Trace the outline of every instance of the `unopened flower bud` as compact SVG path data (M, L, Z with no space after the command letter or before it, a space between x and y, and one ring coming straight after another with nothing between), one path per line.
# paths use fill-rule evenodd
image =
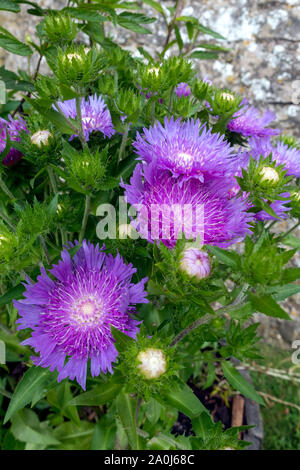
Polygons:
M278 172L274 168L270 167L263 167L260 173L261 177L261 180L264 182L270 182L274 183L278 182L279 178Z
M154 379L158 378L166 372L166 360L164 352L160 349L155 349L149 348L139 353L137 358L140 363L138 367L143 375L148 379Z
M76 53L69 53L64 56L64 59L69 59L67 60L72 61L74 59L78 60L83 61L83 58L80 54Z
M209 276L211 269L210 259L207 253L197 248L193 247L188 247L184 249L180 263L180 268L187 274L191 277L195 277L198 279L203 279Z
M157 67L153 67L147 70L148 73L153 73L157 76L159 75L160 69Z
M236 98L233 95L227 92L223 92L221 95L222 98L228 100L228 101L232 101Z
M50 131L46 130L39 130L31 136L31 143L36 145L39 147L41 147L42 143L43 145L47 145L49 141L49 139L53 137L53 136Z

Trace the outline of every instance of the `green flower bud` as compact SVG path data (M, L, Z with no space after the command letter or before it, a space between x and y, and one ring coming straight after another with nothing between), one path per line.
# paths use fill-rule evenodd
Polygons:
M51 61L50 65L60 82L72 86L81 88L83 87L92 81L96 80L100 73L100 72L104 65L103 61L103 57L96 48L89 49L83 46L72 45L65 49L61 49L58 51L57 58L55 63Z
M63 154L69 175L67 180L70 186L75 190L81 193L90 194L95 190L99 190L100 185L104 180L106 169L107 149L106 149L100 153L98 150L92 154L89 150L85 150L82 152L77 152L74 148L72 154Z
M67 43L73 41L77 34L78 30L76 23L74 23L69 15L61 12L55 12L46 17L44 21L43 28L49 42L56 44L62 44Z

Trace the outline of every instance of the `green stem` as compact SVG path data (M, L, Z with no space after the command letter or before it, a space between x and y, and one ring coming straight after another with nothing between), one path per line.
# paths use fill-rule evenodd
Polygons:
M51 166L49 166L48 165L47 170L49 177L51 186L54 194L56 195L58 193L58 189L55 176L53 170Z
M17 230L16 229L15 225L11 222L8 216L1 211L0 212L0 216L7 224L8 225L10 226L13 231Z
M119 152L119 161L121 161L123 156L124 151L125 149L128 136L129 128L129 123L125 125L124 132L122 138L121 144Z
M84 237L88 219L89 214L90 210L91 197L88 195L86 195L85 206L84 216L83 217L81 229L79 237L79 243L81 243L82 242Z
M0 177L0 187L5 194L12 200L16 199L4 182L1 176Z
M51 263L50 254L49 256L48 248L47 248L45 240L41 234L40 233L39 237L42 246L47 260L48 265L52 264Z
M294 231L300 224L300 221L298 221L294 226L282 235L279 237L278 241L280 241L287 237L290 233Z
M81 104L82 98L77 96L76 99L76 108L78 127L78 135L81 142L83 148L87 148L88 147L86 142L83 130L82 119L81 108Z
M179 333L171 342L169 347L173 347L192 331L202 325L229 312L237 307L237 305L242 305L245 297L245 294L249 286L245 285L241 290L241 291L235 300L230 304L215 311L215 316L210 315L212 314L207 314L199 318Z
M151 108L151 123L153 127L155 120L155 101L152 101Z

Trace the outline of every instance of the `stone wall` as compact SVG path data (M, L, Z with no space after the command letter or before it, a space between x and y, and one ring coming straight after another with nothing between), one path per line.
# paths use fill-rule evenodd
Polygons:
M276 112L278 117L278 124L288 132L296 136L300 136L300 106L300 76L298 80L300 68L300 2L296 0L280 0L276 1L258 0L186 0L182 15L194 15L205 25L214 29L226 37L226 41L219 41L226 47L232 48L230 53L220 55L220 59L216 61L194 60L201 76L207 75L219 86L227 86L245 95L260 109L270 108ZM151 53L161 50L165 35L165 25L160 22L151 25L154 35L137 35L127 30L111 28L110 33L121 44L136 53L137 45L141 45ZM27 6L22 6L22 14L15 15L9 12L0 12L1 24L23 41L28 34L34 37L34 27L39 18L26 14ZM27 68L27 58L13 56L0 49L0 64L5 63L8 69L16 70L18 67ZM41 7L61 8L67 3L61 0L43 0L38 2ZM173 1L164 1L160 4L167 6L172 5ZM146 7L148 13L153 14L153 9ZM211 41L211 37L206 36L205 41Z

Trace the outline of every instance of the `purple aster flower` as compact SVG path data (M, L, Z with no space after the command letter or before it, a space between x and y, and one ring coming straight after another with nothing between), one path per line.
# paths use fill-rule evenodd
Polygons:
M278 165L284 165L284 169L287 171L287 175L295 176L296 178L300 177L300 150L294 147L289 147L279 140L274 146L269 137L258 139L253 138L249 139L250 151L241 153L237 157L240 162L240 165L248 165L250 157L250 155L254 158L259 159L261 155L265 158L272 153L272 160L277 162Z
M94 131L100 131L106 137L111 137L115 132L112 122L110 113L103 99L95 94L94 96L90 96L86 99L82 99L81 106L81 110L83 129L86 141L90 140L88 135ZM67 118L75 119L77 115L76 106L76 99L71 99L63 102L58 102L58 106ZM74 135L70 138L72 139L78 135Z
M269 110L262 114L255 107L249 106L247 100L243 100L241 109L239 110L233 115L234 119L229 122L227 128L232 132L239 133L246 137L253 136L261 137L266 136L276 135L279 133L279 129L272 129L267 127L276 117L275 113Z
M32 336L22 343L28 345L40 353L39 357L33 357L34 364L59 371L58 382L67 377L72 380L76 379L85 390L87 371L87 364L90 358L91 376L97 376L102 372L112 371L112 364L118 356L110 330L111 325L132 337L136 336L139 322L131 318L137 303L146 303L144 287L146 278L136 284L132 283L131 279L136 270L131 264L127 265L120 256L107 255L98 247L84 241L81 247L72 260L67 248L62 252L60 261L50 269L51 279L43 268L35 284L29 280L24 293L25 299L13 302L20 316L18 329L32 328Z
M20 141L19 135L22 130L28 132L27 128L26 123L20 116L15 120L9 115L9 122L2 118L0 118L0 154L3 152L6 146L6 139L7 133L11 141ZM22 153L12 147L2 161L3 165L7 166L11 166L17 163L22 157Z
M184 122L177 120L165 118L164 125L158 122L152 127L143 129L143 135L137 134L136 140L133 144L141 160L150 163L154 162L157 167L163 169L170 170L175 178L183 174L185 179L192 177L198 178L201 182L212 177L223 176L233 171L231 167L233 160L233 149L223 136L217 133L212 133L210 129L207 129L205 124L201 126L200 120L195 121L191 119Z
M223 184L222 180L217 180L206 183L202 183L196 178L185 179L179 176L175 181L170 175L168 171L157 170L153 165L147 165L137 164L129 185L122 183L121 185L125 190L125 196L128 202L136 208L138 214L136 220L131 222L142 236L152 242L160 240L171 249L175 246L177 238L184 232L187 239L200 237L202 244L214 244L220 246L227 246L232 243L241 240L250 231L248 224L254 217L245 212L246 208L245 202L240 198L228 198L228 188L222 189Z
M175 88L175 92L178 97L182 97L182 96L186 97L190 95L191 95L191 91L190 87L187 83L183 82L182 82Z

